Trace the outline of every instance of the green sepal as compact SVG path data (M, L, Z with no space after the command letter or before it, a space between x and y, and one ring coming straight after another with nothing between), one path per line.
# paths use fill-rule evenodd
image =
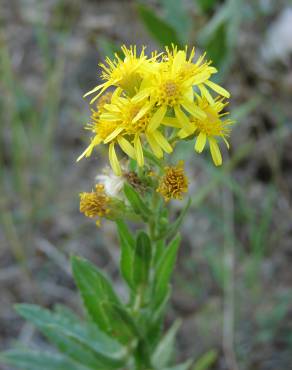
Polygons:
M124 187L124 191L125 195L132 207L134 211L135 212L142 217L144 221L147 221L151 215L151 213L149 209L146 204L138 193L132 186L125 182Z
M107 313L104 309L102 305L103 302L109 302L117 304L120 304L120 301L113 289L111 282L105 277L101 271L88 261L79 257L73 256L71 259L73 274L85 306L88 313L92 320L98 325L100 329L108 333L110 330L110 325Z
M148 235L144 231L140 231L136 239L136 244L135 249L133 269L133 280L135 284L136 288L146 285L148 281L151 262L151 241Z

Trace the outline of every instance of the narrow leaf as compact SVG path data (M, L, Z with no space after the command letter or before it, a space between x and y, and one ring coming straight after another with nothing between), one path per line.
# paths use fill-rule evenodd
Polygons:
M107 315L102 306L102 302L110 302L120 304L119 299L116 295L109 280L93 265L90 262L78 257L72 257L72 267L74 278L80 291L83 301L88 313L92 319L103 331L108 332L110 326Z
M218 355L217 351L213 350L210 350L201 356L196 362L193 368L193 370L207 370L213 366L218 356Z
M104 309L108 316L111 327L111 335L119 341L124 344L129 344L129 342L136 340L140 336L139 331L134 321L130 315L123 306L107 302L103 302L102 305Z
M72 361L65 356L58 354L46 352L33 351L29 350L11 350L0 354L0 362L10 365L15 366L21 369L28 370L69 370L88 370L89 368L76 363ZM105 368L100 370L106 370Z
M151 261L151 242L149 236L145 232L141 231L137 237L135 250L133 272L133 277L136 287L138 287L142 285L146 285L148 281L150 267Z
M164 299L167 293L170 280L174 267L175 263L180 242L180 236L177 236L170 244L166 249L162 255L157 267L155 277L154 293L155 301L156 305L159 305Z
M174 351L175 337L178 330L181 324L179 320L178 319L168 331L159 343L152 357L152 360L155 367L160 368L164 367L168 365L170 361Z
M141 215L144 220L148 220L149 216L150 218L151 213L149 209L138 193L133 189L133 187L126 183L124 186L124 191L125 195L136 213Z
M160 238L172 238L175 236L179 229L191 204L191 198L189 198L184 208L181 212L177 219L175 220L165 232L160 235Z
M121 220L116 221L118 231L119 239L121 247L121 255L120 266L121 272L123 277L130 287L133 287L133 283L132 279L133 275L133 261L134 257L135 241L130 232L125 222Z
M153 10L147 6L140 3L137 7L139 15L146 28L151 35L162 45L160 46L170 45L173 43L177 45L182 45L175 30L170 24L160 18L155 14Z

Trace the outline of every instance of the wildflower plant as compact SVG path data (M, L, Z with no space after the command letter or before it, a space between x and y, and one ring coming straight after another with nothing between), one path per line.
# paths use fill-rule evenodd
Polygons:
M52 369L65 370L155 369L182 370L191 368L192 360L179 365L173 365L174 339L179 326L176 321L164 335L163 323L171 291L170 282L180 244L179 229L191 202L187 199L179 216L173 220L167 207L171 200L184 201L188 191L188 181L183 162L173 163L172 154L178 141L194 141L195 152L201 153L208 144L213 162L217 167L223 163L219 144L224 143L229 148L228 139L233 122L227 116L226 107L229 93L210 79L217 71L203 55L195 59L195 49L178 49L175 45L161 53L155 52L148 56L144 47L139 53L134 46L128 47L122 46L123 57L116 55L113 60L108 58L100 65L102 82L85 95L91 97L91 118L85 128L91 132L90 143L78 159L92 155L93 151L101 145L108 147L110 169L105 170L97 176L96 181L87 191L80 194L80 212L94 220L98 226L106 219L116 223L120 246L120 273L128 289L127 300L118 296L109 278L89 261L79 257L72 257L72 272L85 307L85 317L83 321L67 308L60 306L51 311L32 305L22 304L16 306L17 311L26 319L35 324L38 328L59 351L59 353L18 349L2 353L2 361L26 370ZM132 228L133 222L137 225L134 232Z

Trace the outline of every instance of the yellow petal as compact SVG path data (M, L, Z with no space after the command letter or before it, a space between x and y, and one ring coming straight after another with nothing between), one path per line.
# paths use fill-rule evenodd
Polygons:
M219 85L213 82L208 80L209 81L205 81L205 84L220 95L224 96L224 97L228 98L230 97L230 93L225 89Z
M134 124L136 122L146 114L152 107L152 103L147 103L149 104L145 104L140 110L134 118L133 121Z
M149 96L150 90L149 88L146 88L142 90L137 93L131 100L133 103L137 103L143 100Z
M211 155L215 165L218 166L222 165L222 158L220 150L216 141L214 138L209 138L209 142L210 146Z
M202 120L206 118L206 113L193 102L191 102L184 100L182 104L182 105L187 111L188 112L193 116L197 118Z
M76 161L78 162L79 161L83 158L85 157L89 157L91 154L95 146L99 145L101 141L99 137L97 136L95 136L88 147L85 150L77 159Z
M117 139L118 142L121 148L129 157L134 159L136 158L135 153L134 147L130 144L128 140L121 136L120 135Z
M184 130L189 131L191 129L191 125L190 124L189 119L183 111L177 106L174 107L175 115L176 117L181 125L181 126Z
M177 118L173 117L164 117L164 118L161 123L166 126L175 127L175 128L179 128L181 127L180 123L179 123Z
M148 131L152 131L156 130L159 126L165 115L167 110L167 107L165 106L161 106L161 107L157 109L157 110L152 117L149 123L148 127Z
M209 104L213 105L215 102L213 98L206 87L202 84L198 85L200 91L203 97L205 97L209 103Z
M105 83L98 85L88 92L83 95L83 97L85 97L105 87L106 85L106 87L109 86L108 82L105 82Z
M139 166L143 166L144 164L144 158L143 151L139 135L137 134L136 133L134 140L134 145L135 151L137 162Z
M105 144L111 141L123 131L123 127L119 127L117 128L109 135L108 135L104 141Z
M162 134L160 131L157 130L152 133L154 138L157 143L165 152L170 153L174 150L173 149L166 139Z
M113 143L112 142L109 146L109 160L112 168L114 172L117 176L120 176L121 174L121 169L115 150L115 144Z
M180 51L179 50L173 60L172 71L172 75L176 74L180 69L182 65L185 61L185 52L181 50Z
M197 138L196 140L195 149L196 152L201 153L203 150L205 146L206 142L206 138L207 138L205 133L201 132L200 133Z
M163 156L163 152L159 145L157 143L152 133L147 133L146 131L146 137L149 144L154 154L157 158L162 158Z

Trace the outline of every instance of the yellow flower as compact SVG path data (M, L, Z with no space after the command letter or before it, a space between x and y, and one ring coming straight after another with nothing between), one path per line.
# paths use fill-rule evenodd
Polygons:
M183 193L186 193L188 190L188 180L184 173L184 164L182 160L175 166L169 167L165 167L165 172L164 176L160 180L159 185L156 191L160 193L164 198L167 203L171 199L177 199L181 200L183 197Z
M115 87L126 90L129 95L134 95L138 90L143 77L149 66L149 64L155 61L157 55L153 55L149 60L145 54L145 47L142 48L140 55L138 55L136 46L130 46L128 49L124 44L121 49L124 56L122 59L116 52L114 61L107 57L105 63L98 64L102 68L101 79L105 81L84 95L85 97L96 92L98 94L89 102L92 103L106 90L110 87Z
M192 128L188 131L184 130L180 130L177 135L181 138L185 138L193 134L197 135L194 149L196 152L201 153L206 145L206 141L208 140L212 158L216 166L222 165L222 157L217 140L221 137L229 149L229 144L227 140L230 134L231 126L234 122L230 119L222 120L222 117L227 115L230 113L221 113L223 109L228 103L224 103L223 98L217 98L214 104L210 104L205 97L203 98L197 96L199 107L206 113L206 119L191 119L190 123Z
M104 217L110 213L109 203L110 199L105 193L103 184L97 184L94 191L87 193L86 192L80 193L80 212L84 213L86 217L93 218L97 218L96 223L98 227L100 224L100 218Z
M210 76L217 71L215 68L210 66L210 62L204 62L204 56L200 57L194 64L192 61L196 52L192 49L188 58L187 53L187 48L184 50L178 50L176 46L171 49L166 49L166 54L160 63L158 69L156 64L152 69L145 77L141 85L139 93L135 97L136 100L149 98L146 104L157 107L157 109L152 118L149 125L149 131L157 129L168 112L173 113L181 128L188 129L190 117L201 119L206 117L205 112L201 110L194 100L194 88L198 87L202 94L209 100L213 101L212 97L205 85L216 91L222 95L228 97L229 93L218 85L208 80Z
M103 142L109 144L109 159L114 172L119 175L121 171L115 148L115 145L118 144L124 153L131 158L136 159L139 166L144 166L144 156L143 152L144 138L146 139L155 156L159 158L163 157L163 152L171 153L173 149L167 140L159 130L156 130L149 132L148 127L152 117L152 108L149 104L143 105L143 102L136 102L135 98L130 98L115 95L110 104L105 106L106 113L101 114L100 118L102 122L107 122L109 126L115 124L116 128Z

